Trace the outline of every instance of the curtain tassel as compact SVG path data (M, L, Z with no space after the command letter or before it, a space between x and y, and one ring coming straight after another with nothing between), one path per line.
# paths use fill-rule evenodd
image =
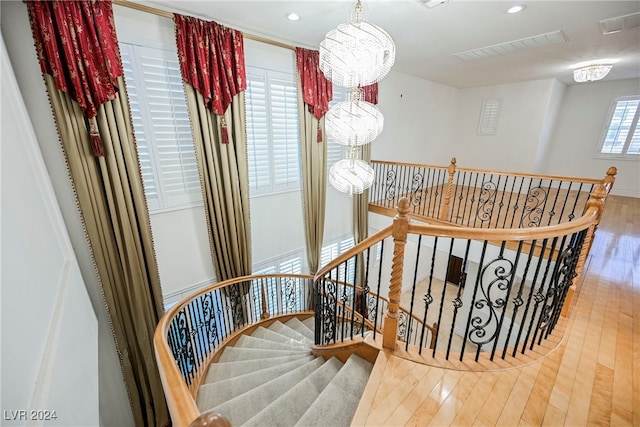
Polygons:
M228 144L229 142L229 138L227 124L223 114L221 117L221 135L222 143L224 144Z
M104 156L104 147L99 134L97 122L95 117L91 117L93 118L89 118L89 130L91 146L92 151L93 155L97 157Z
M317 131L317 142L319 143L323 142L323 133L320 124L319 120L318 122Z

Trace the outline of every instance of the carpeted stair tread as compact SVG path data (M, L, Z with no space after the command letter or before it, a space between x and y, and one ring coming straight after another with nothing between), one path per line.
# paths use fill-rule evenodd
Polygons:
M313 332L315 329L315 317L313 316L311 316L302 321L303 324Z
M269 349L278 350L290 350L295 351L308 349L308 345L294 345L277 342L266 339L260 338L253 336L245 335L241 335L233 347L240 348Z
M301 334L290 327L278 321L279 322L275 322L269 326L269 329L278 333L308 344L310 344L314 341Z
M356 355L352 355L347 361L342 368L295 425L297 427L310 427L314 426L323 427L329 426L334 427L349 427L369 377L372 368L372 364Z
M297 318L294 317L284 324L289 327L304 336L308 339L314 341L314 335L313 330L310 329L305 325Z
M309 361L313 359L313 355L303 353L289 356L281 356L263 359L244 360L228 362L219 362L210 364L204 384L223 380L258 370L264 369L281 364L296 360L305 359Z
M275 427L289 427L295 424L340 370L344 364L334 357L327 361L319 368L287 391L265 408L243 424L243 426L253 426L260 427L264 426Z
M315 370L322 366L324 362L322 358L317 358L312 361L262 385L212 408L206 408L206 410L212 409L223 414L230 421L233 426L240 426L275 400L280 396L285 393L295 384L301 381L308 376Z
M296 340L290 337L281 334L269 329L263 327L259 327L250 335L254 337L265 339L294 346L298 346L307 348L309 343L302 341Z
M222 354L219 361L224 362L243 360L249 360L282 356L301 355L309 354L309 349L291 350L277 350L261 349L245 348L227 347Z
M216 382L204 384L199 388L196 401L198 408L202 409L214 407L237 396L255 388L265 383L312 361L314 356L310 356L311 360L301 359L282 364L257 371L247 373L242 375Z

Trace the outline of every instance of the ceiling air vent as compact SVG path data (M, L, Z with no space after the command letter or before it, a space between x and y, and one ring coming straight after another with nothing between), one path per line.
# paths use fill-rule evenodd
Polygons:
M567 37L560 30L552 32L534 36L517 40L457 53L453 54L460 59L467 61L483 59L500 55L508 54L528 49L546 46L554 44L563 43L568 41Z
M621 16L602 20L599 23L603 35L614 34L628 29L640 27L640 12L630 14Z

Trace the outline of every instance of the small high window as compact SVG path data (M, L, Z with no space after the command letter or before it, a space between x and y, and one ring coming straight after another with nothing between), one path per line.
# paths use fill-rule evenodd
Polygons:
M639 125L640 105L640 96L617 98L612 105L611 112L608 118L606 128L599 147L598 154L599 157L612 157L634 159L640 159L640 129Z

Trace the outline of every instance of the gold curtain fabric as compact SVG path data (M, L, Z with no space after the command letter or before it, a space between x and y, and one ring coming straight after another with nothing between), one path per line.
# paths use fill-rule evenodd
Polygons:
M299 73L298 74L298 106L300 122L302 181L302 192L304 212L306 246L307 250L307 261L311 274L315 274L319 267L324 231L326 197L327 177L327 141L318 142L318 128L326 136L324 116L320 121L308 110L302 99L302 91Z
M106 154L102 157L95 157L91 150L90 137L80 106L66 93L58 90L52 77L45 74L45 81L83 222L109 315L136 424L142 426L165 426L169 424L169 416L154 354L153 339L155 328L163 312L162 295L151 230L127 99L120 95L126 93L123 78L118 78L119 93L114 99L98 107L97 124Z
M216 115L206 108L203 96L188 83L184 83L186 97L191 123L205 206L213 264L219 281L252 274L248 167L245 116L245 92L235 95L231 104L224 115L228 133L228 143L222 143L221 134L221 116Z

